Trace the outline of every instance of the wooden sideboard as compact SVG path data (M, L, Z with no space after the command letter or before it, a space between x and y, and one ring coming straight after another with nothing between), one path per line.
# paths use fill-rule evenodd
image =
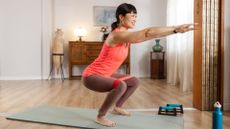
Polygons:
M83 42L75 41L69 41L69 79L74 79L75 76L73 74L73 66L76 65L88 65L94 61L98 56L100 52L103 45L103 43L101 42L97 42L91 41L93 42L86 41L88 42L82 41ZM129 54L127 59L123 62L123 65L125 65L127 75L128 74L130 73L130 54Z

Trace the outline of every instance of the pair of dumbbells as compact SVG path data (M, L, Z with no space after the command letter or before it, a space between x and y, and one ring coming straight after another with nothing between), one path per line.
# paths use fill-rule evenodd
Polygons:
M183 114L184 113L183 109L183 105L181 104L168 104L165 106L160 106L159 109L158 114L161 115L166 115L177 116L177 113L179 113Z

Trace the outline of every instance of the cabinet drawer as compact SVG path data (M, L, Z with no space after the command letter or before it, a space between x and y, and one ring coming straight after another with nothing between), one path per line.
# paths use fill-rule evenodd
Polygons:
M87 58L87 63L89 64L93 62L97 57L98 56L91 56Z
M101 44L89 44L88 46L87 44L87 49L90 50L101 50L101 49L103 45Z
M100 51L87 51L87 55L88 57L93 56L98 56L100 53Z
M70 50L69 54L70 62L76 63L77 64L81 64L85 62L86 62L86 57L85 59L86 54L85 50L85 46L84 46L80 44L71 44L71 48L70 46L69 50L70 48L69 52Z

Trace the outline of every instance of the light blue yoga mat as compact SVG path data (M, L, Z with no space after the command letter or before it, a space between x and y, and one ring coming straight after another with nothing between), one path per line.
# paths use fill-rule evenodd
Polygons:
M94 129L184 129L183 118L181 117L167 116L163 116L151 114L148 115L139 113L132 113L132 116L129 117L125 116L116 115L112 114L108 114L108 118L109 118L118 124L117 125L116 127L107 127L100 125L95 122L94 121L97 114L97 110L93 109L87 109L75 108L65 107L43 106L38 106L40 107L35 107L6 117L8 118L6 119L25 121L50 124L58 125L75 127L79 128Z

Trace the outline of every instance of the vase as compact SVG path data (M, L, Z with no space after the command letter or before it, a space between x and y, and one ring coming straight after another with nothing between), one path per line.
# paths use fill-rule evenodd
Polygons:
M152 48L154 52L162 52L163 48L160 44L160 39L156 39L155 42L156 43Z

